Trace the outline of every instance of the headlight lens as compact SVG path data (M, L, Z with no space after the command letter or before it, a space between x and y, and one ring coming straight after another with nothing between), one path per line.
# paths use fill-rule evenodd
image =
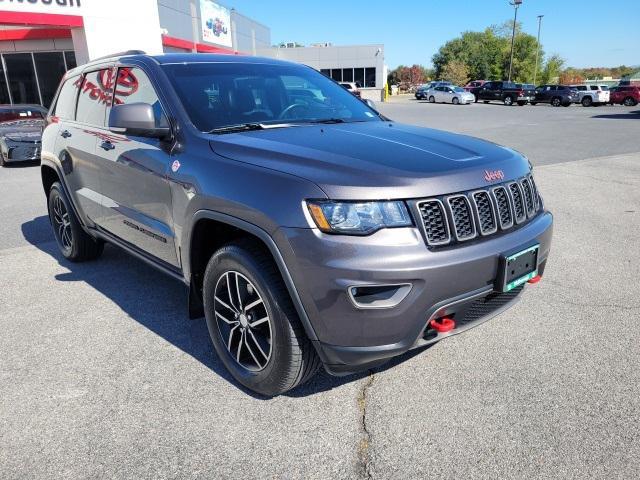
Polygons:
M309 211L319 229L327 233L336 233L356 235L366 235L383 228L412 226L412 222L406 206L402 201L367 202L306 201Z

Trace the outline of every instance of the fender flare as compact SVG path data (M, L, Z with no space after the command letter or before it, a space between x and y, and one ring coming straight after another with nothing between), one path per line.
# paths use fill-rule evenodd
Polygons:
M281 274L296 310L302 323L309 340L313 342L317 342L317 336L304 307L293 280L282 255L274 240L268 232L258 226L236 217L223 213L211 210L202 209L195 212L191 219L190 226L183 248L184 255L183 270L186 279L191 279L191 247L193 228L199 220L207 219L216 221L230 225L253 235L260 239L267 247L273 258Z

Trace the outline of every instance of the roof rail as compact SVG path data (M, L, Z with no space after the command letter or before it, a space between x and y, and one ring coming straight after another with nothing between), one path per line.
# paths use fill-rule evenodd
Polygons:
M146 52L142 50L126 50L128 51L118 52L114 53L93 59L91 62L104 59L123 56L129 55L133 55L146 54Z

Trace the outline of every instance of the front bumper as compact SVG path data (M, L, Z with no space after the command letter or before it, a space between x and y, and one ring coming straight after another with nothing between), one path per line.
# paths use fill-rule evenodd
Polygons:
M12 142L7 144L7 150L5 160L6 162L29 161L40 160L41 150L40 144L29 143L25 142Z
M453 247L432 251L427 248L419 231L413 228L387 229L366 237L353 237L324 234L314 229L280 228L275 236L297 288L304 308L310 320L317 338L316 347L328 371L337 374L345 374L371 367L410 349L430 342L423 338L428 320L444 306L451 304L457 309L463 308L471 301L491 295L498 272L499 259L502 254L536 243L540 244L539 263L542 272L549 253L552 234L552 214L543 212L518 229L496 236ZM349 286L411 283L411 291L400 303L391 308L362 309L356 307L347 293ZM486 315L464 327L468 328L493 316ZM457 329L447 334L437 336L433 341L463 330Z

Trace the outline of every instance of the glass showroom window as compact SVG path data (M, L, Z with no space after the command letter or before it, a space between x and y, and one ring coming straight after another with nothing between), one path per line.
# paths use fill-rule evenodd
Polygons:
M56 92L59 83L66 70L63 52L45 52L43 53L34 53L34 59L36 67L38 82L39 83L43 106L48 107L51 103Z
M4 61L6 68L9 81L9 87L13 104L25 104L23 103L37 104L41 103L39 95L33 60L31 53L19 53L17 54L4 54Z
M0 62L0 104L11 104L10 98L8 93L7 82L5 74L3 62Z
M62 77L66 71L76 67L76 60L74 51L56 52L32 52L4 54L1 55L0 70L0 103L20 104L25 103L40 104L46 107L50 105Z
M331 72L331 78L336 81L341 82L342 80L342 70L340 69L332 69Z
M342 74L343 82L353 82L353 73L354 73L352 68L348 68L350 69L344 69L342 70Z
M376 87L376 69L374 68L366 68L365 71L365 82L364 86L367 87Z
M64 54L65 55L66 69L69 70L76 68L77 65L75 53L74 51L65 51Z
M366 69L362 68L355 68L354 71L354 80L356 84L359 88L364 87L365 85L364 76L365 78L364 70Z
M331 71L330 69L321 69L320 72L321 73L326 76L329 77L330 77Z

